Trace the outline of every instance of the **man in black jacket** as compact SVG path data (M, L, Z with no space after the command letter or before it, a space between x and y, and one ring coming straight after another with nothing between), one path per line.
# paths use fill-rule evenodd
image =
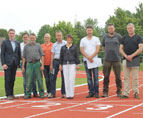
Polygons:
M5 89L6 95L8 100L12 100L16 97L14 97L14 93L13 91L15 78L17 67L19 66L21 57L20 49L20 45L18 41L15 40L15 31L14 29L10 29L8 32L9 39L8 40L4 40L2 43L1 48L1 60L5 75L4 74L5 78Z

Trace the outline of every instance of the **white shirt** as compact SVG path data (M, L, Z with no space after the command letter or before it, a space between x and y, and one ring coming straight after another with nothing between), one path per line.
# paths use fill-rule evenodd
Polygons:
M13 52L15 52L16 46L15 40L13 41L10 39L9 39L11 43L13 50Z
M96 51L96 47L97 45L101 45L100 41L98 37L93 36L91 40L88 40L87 37L82 38L80 42L80 47L83 47L85 52L88 56L90 56ZM87 59L88 58L84 57L84 61L87 61ZM98 55L94 56L97 57L98 57Z
M23 57L23 53L25 45L26 45L28 44L24 44L24 42L22 42L21 44L20 42L21 54L21 59Z

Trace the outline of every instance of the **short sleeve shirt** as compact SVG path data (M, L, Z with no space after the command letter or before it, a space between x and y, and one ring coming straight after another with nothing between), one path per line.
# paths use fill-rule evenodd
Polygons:
M61 47L65 45L66 45L67 42L64 40L63 39L61 43L55 42L53 45L51 52L54 53L54 59L60 59L60 55Z
M97 45L101 45L100 41L98 37L93 36L91 40L88 40L87 37L82 38L80 42L80 47L83 47L85 52L88 56L90 56L96 51L96 47ZM88 58L84 57L84 61L88 60L86 59ZM95 56L98 57L98 55Z
M121 39L122 39L121 35L117 33L114 33L116 34L112 37L108 35L110 34L105 34L103 38L102 45L104 48L105 49L104 60L109 61L119 61L120 59L120 55L119 48L121 43Z
M122 39L122 44L124 48L124 52L128 55L130 55L134 53L134 51L135 53L137 49L138 51L139 45L140 44L142 44L142 40L141 36L140 36L136 34L132 37L128 36L130 35L125 35Z
M30 62L34 60L40 60L43 55L44 57L44 54L41 46L37 43L36 43L33 45L32 46L29 42L24 48L23 57L27 60L25 61Z

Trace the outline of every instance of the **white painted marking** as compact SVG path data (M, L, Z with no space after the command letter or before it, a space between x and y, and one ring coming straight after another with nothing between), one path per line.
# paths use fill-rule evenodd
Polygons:
M46 112L41 113L30 116L24 117L25 118L31 118L43 115L55 112L68 109L80 106L84 105L95 102L102 100L103 100L116 96L116 94L105 98L98 99L91 101L87 101L89 102L82 103L75 105L62 108L54 110L53 110Z
M83 112L100 112L105 113L109 113L109 111L101 111L89 110L68 110L70 111Z
M127 109L117 113L107 117L105 118L111 118L121 114L131 110L141 106L143 105L143 103L139 104Z
M14 103L16 101L8 101L0 103L0 105L9 104L10 103Z
M41 108L46 109L52 106L58 106L62 104L60 103L49 103L45 105L33 105L32 108Z
M31 104L35 102L39 102L37 101L30 101L32 102L20 104L16 105L6 106L8 107L3 107L3 109L9 108L16 107L24 105ZM87 82L86 84L77 85L74 87L81 87L87 85ZM52 100L62 98L60 97L55 97L57 98L53 98L46 101L51 101ZM77 93L74 95L84 94L82 93L87 93L89 91L84 91L86 92ZM99 82L103 80L104 79L100 79ZM57 91L62 89L59 89L61 88L55 90L57 90ZM40 100L41 102L46 100ZM23 101L26 102L26 101L27 100ZM19 95L15 95L18 96L19 96ZM21 95L23 94L19 94ZM3 97L2 96L2 98L3 98ZM15 99L15 101L16 101L16 100ZM18 101L18 100L17 99L17 101Z
M34 117L43 115L55 112L68 109L80 106L84 105L95 102L102 100L103 100L114 97L115 96L117 95L115 93L114 95L104 98L98 99L91 101L87 101L89 102L82 103L75 105L71 106L58 109L49 111L47 112L45 112L33 115L25 117L23 118L33 118ZM143 84L142 84L138 87L141 88L139 87L143 86ZM132 90L131 88L130 92ZM142 102L142 104L143 104L143 103Z
M75 85L76 88L79 87L87 85L87 83L83 83L85 84ZM19 97L24 96L24 94L23 94L18 94L14 96ZM103 80L104 78L104 76L102 75L98 75L102 77L99 81L99 82ZM0 98L1 99L5 99L7 97L5 96L1 97ZM62 90L61 89L61 88L57 88L56 91ZM48 91L45 90L44 92L46 93Z
M100 105L95 105L95 108L85 108L88 110L100 110L98 111L102 110L105 110L113 107L113 105L108 105L98 104Z
M128 111L134 109L143 105L143 103L142 103L140 104L139 104L127 109L117 113L107 117L105 118L111 118L115 116L119 115ZM142 84L138 87L141 88L139 87L143 86L143 84Z

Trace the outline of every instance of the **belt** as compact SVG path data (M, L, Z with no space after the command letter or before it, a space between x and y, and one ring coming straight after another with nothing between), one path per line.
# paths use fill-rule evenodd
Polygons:
M40 61L41 60L33 60L30 62L28 63L33 63L34 64Z
M60 59L59 59L55 59L53 60L60 61Z

